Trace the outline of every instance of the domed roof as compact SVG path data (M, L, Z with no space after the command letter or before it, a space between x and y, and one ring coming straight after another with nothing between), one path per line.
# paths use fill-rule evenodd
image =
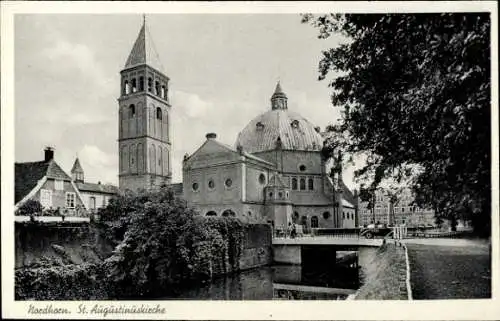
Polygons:
M297 113L289 111L287 107L286 95L282 92L279 82L271 100L272 104L272 110L264 113L253 119L239 134L236 142L236 146L241 145L245 151L252 153L273 150L280 146L284 150L292 150L321 151L323 144L323 140L320 134L316 130L313 124Z

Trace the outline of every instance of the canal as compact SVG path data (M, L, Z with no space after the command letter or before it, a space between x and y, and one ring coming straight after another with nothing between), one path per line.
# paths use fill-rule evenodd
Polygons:
M319 257L315 260L302 265L273 265L245 271L239 273L217 278L206 284L193 286L181 289L173 296L157 298L164 300L172 299L211 300L315 300L345 300L349 294L353 294L363 283L366 277L367 267L376 255L377 248L360 248L358 252L357 267L349 266L352 264L323 265L324 258Z

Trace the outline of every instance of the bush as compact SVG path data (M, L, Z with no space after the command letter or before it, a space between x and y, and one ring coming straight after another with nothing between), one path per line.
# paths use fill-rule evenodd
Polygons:
M42 207L39 201L30 199L31 200L28 200L19 207L15 214L16 215L31 215L38 214L42 212Z

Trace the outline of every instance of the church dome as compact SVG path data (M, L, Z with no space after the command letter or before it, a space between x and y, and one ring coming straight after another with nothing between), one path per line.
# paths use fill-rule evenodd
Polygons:
M250 153L255 153L264 151L273 150L279 147L284 150L321 151L323 144L323 140L317 129L306 119L297 113L289 111L287 107L287 98L278 82L275 92L271 98L272 110L264 113L253 119L239 134L236 142L236 146L242 146L244 150Z

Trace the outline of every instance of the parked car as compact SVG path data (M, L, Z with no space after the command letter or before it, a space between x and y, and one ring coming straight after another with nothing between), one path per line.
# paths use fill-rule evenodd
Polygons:
M387 227L370 227L370 225L366 228L361 230L360 235L361 236L363 236L368 239L371 239L375 237L383 237L385 236L392 231L392 229Z

